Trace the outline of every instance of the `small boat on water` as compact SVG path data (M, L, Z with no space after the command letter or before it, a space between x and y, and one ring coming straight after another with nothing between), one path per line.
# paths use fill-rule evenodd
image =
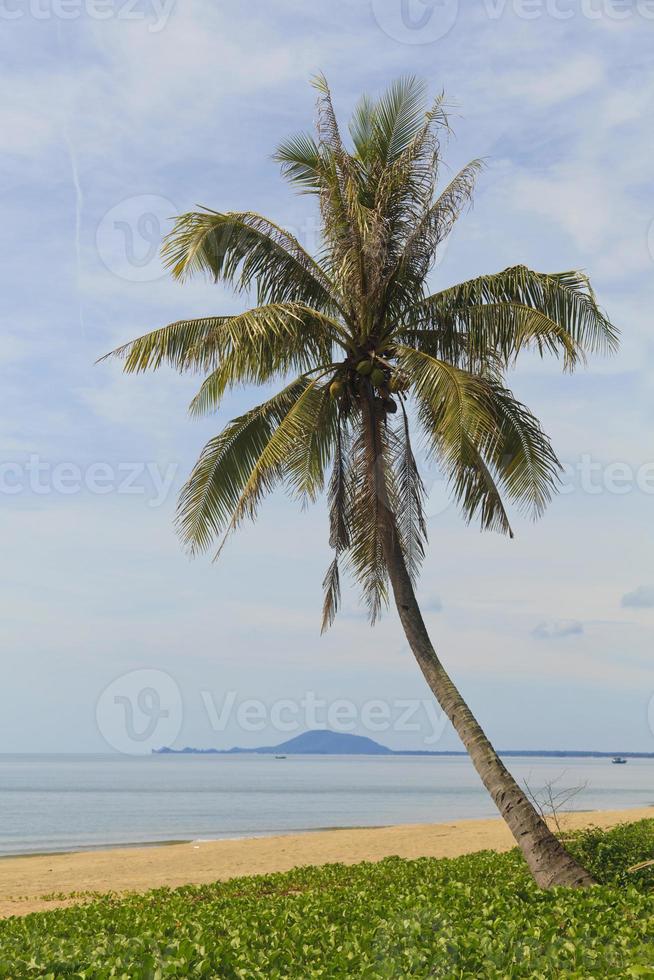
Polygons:
M627 759L623 757L617 756L612 759L612 763L618 765L622 765L627 763Z
M275 759L285 759L287 758L286 755L275 755Z

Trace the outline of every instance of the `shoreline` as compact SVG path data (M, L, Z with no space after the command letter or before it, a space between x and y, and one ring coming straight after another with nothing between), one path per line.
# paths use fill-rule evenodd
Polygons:
M338 831L382 829L393 825L385 824L324 826L312 828L294 828L287 830L252 831L228 836L195 838L189 837L154 840L143 840L112 842L64 847L60 849L27 851L21 852L0 854L0 862L12 860L40 857L61 857L69 855L113 851L118 850L158 848L176 845L203 844L210 844L228 841L239 841L263 838L267 839L300 835ZM574 811L582 813L594 812L589 810Z
M499 819L497 815L492 816L456 818L452 821L440 821L435 825L411 824L367 824L324 826L304 828L278 829L237 833L233 833L228 836L185 837L155 840L139 840L72 845L59 848L9 853L0 853L0 864L5 861L43 857L61 857L79 854L88 854L121 850L157 848L178 845L201 845L250 840L263 838L268 839L342 831L367 830L373 831L398 826L436 826ZM597 811L590 808L582 808L563 812L564 817L570 814L585 815L603 811ZM622 808L619 812L627 813L631 810L648 809L641 806Z
M411 859L422 857L447 858L483 850L507 851L516 845L511 833L500 817L433 824L412 824L320 830L265 836L128 846L49 854L8 856L0 861L0 918L77 904L107 893L143 892L162 887L174 888L187 884L204 884L231 878L287 871L297 866L337 863L352 864L395 856ZM563 830L575 830L593 826L607 829L621 823L654 818L654 806L617 810L571 811L559 816Z

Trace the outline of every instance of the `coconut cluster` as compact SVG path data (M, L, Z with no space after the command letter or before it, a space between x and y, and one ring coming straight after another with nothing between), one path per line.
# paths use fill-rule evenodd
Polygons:
M409 387L406 379L397 371L392 368L388 364L377 359L365 357L353 365L348 366L345 377L342 373L336 375L330 386L330 393L333 398L339 398L349 391L356 395L360 390L365 379L376 392L375 402L378 407L387 413L394 414L397 410L397 404L390 394L404 392Z

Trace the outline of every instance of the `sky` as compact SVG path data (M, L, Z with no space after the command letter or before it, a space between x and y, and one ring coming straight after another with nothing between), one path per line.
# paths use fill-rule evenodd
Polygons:
M322 70L330 81L338 114L345 119L362 92L378 93L396 76L414 72L448 97L454 134L443 151L448 173L476 156L487 160L472 212L462 217L433 269L434 289L520 262L542 271L582 268L590 275L600 303L623 332L620 353L565 377L557 364L525 359L509 379L514 392L541 418L565 467L563 490L537 525L516 517L514 541L467 527L447 498L437 471L426 469L430 546L418 590L428 626L441 657L497 747L654 751L653 374L654 209L652 175L654 3L647 0L461 0L265 0L1 0L2 167L0 550L0 752L141 752L162 744L209 746L275 744L311 726L353 731L397 748L457 749L461 744L435 707L391 610L371 630L354 589L346 589L342 613L328 635L320 637L321 581L329 559L325 506L304 510L279 495L264 503L258 523L234 537L218 562L187 558L172 528L176 494L202 446L228 419L262 398L260 391L239 390L209 420L190 420L186 410L198 380L169 373L124 377L118 363L95 361L122 342L180 317L236 312L244 302L217 284L171 282L160 265L157 248L174 215L197 206L262 211L315 249L318 223L310 199L292 195L271 159L278 139L312 126L315 101L309 78Z

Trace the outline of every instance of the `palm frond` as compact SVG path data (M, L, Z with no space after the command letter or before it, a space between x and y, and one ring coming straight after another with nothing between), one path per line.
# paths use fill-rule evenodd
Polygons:
M460 170L433 202L429 203L411 228L390 276L394 289L392 296L394 310L401 314L406 309L416 305L416 297L420 295L427 276L435 261L439 245L447 239L454 225L464 210L471 205L477 178L483 166L482 160L473 160Z
M204 368L210 371L190 406L191 415L203 415L216 410L226 390L238 385L252 384L261 385L281 376L296 372L307 373L331 363L336 347L343 345L340 324L325 314L300 304L285 303L254 308L236 316L223 318L214 331L204 340L195 357L202 356Z
M234 508L224 539L246 518L255 519L260 501L282 479L297 493L314 499L323 487L324 482L323 470L329 459L329 441L333 431L329 414L321 415L324 399L329 397L328 389L316 378L309 381L291 406L272 431L251 470ZM325 428L317 435L316 428L320 420Z
M506 495L522 512L534 520L541 516L560 484L561 465L548 437L537 419L528 408L513 396L512 392L496 382L492 381L494 407L497 418L499 436L491 462Z
M300 133L285 139L279 144L273 158L276 162L280 163L283 177L299 189L300 193L316 194L320 192L323 166L320 149L314 138L310 134Z
M361 195L361 163L348 153L344 145L336 116L328 83L323 75L317 75L312 82L319 94L317 101L317 123L318 143L324 163L321 173L321 185L320 202L326 246L324 261L341 294L348 297L347 308L361 313L360 302L367 291L364 249L368 223L376 217L366 206Z
M208 317L175 322L131 341L101 358L118 357L123 359L125 373L155 370L165 364L179 371L210 371L191 404L191 414L200 415L216 410L226 390L236 385L250 383L259 385L292 372L308 372L320 364L331 363L335 347L343 348L349 340L341 324L327 314L298 303L278 303L254 308L237 315Z
M175 278L182 279L194 273L206 273L216 281L223 281L238 291L246 291L255 283L259 303L299 302L323 310L333 310L336 305L332 284L327 274L291 234L264 217L253 212L221 213L207 210L180 215L164 242L162 253L165 263Z
M388 601L388 574L383 545L383 531L391 513L387 479L390 455L386 435L377 421L373 421L373 439L367 438L365 429L360 428L353 439L349 455L347 479L349 547L346 556L348 566L362 590L362 597L368 608L370 622L374 625Z
M376 125L376 104L368 95L364 94L355 107L349 123L349 130L354 146L356 154L364 167L370 166L376 159L375 129Z
M322 583L324 596L323 603L321 627L321 634L323 634L332 626L338 611L340 604L341 596L340 579L339 556L337 553L333 559L328 568Z
M402 349L398 354L405 370L412 371L415 380L414 389L419 402L419 414L432 453L442 465L448 475L452 492L468 521L479 516L482 528L511 533L508 517L502 500L501 491L524 512L534 517L540 516L559 483L560 465L549 440L536 419L512 394L495 379L471 374L421 352Z
M375 104L374 119L374 133L377 155L382 165L387 165L395 161L410 146L425 124L426 87L423 81L413 76L405 76L395 81Z
M524 266L516 266L499 273L470 280L430 296L415 306L404 328L416 344L421 338L411 333L415 329L423 331L422 339L428 343L430 330L439 334L446 352L448 344L460 346L456 335L465 336L465 345L473 364L483 363L487 356L500 356L508 366L524 348L532 347L542 352L562 353L565 366L570 368L588 353L611 353L617 349L619 333L599 307L587 277L576 271L548 274L535 272Z
M478 434L478 438L482 439L493 433L495 424L493 415L492 392L486 379L418 350L398 345L395 352L400 370L411 379L412 391L418 399L432 405L440 420L442 427L448 431L448 443L454 446L459 443L464 430Z
M349 436L339 415L337 422L332 474L330 480L328 494L329 516L329 544L337 553L347 550L350 545L350 534L348 524L349 505L348 498L348 454Z
M323 581L324 600L321 633L323 633L332 625L340 603L340 579L339 562L341 555L350 548L349 516L350 504L348 497L348 473L347 450L349 443L348 434L339 412L337 417L332 471L328 491L329 523L329 543L335 554Z
M484 456L491 448L490 439L480 446L470 431L464 425L456 436L458 441L449 453L447 439L452 434L446 430L442 432L442 420L433 403L423 399L419 404L419 417L432 459L440 465L448 482L450 492L468 524L478 519L481 530L494 531L514 537L508 514L503 501L500 488Z
M510 526L499 494L484 460L485 456L492 453L499 437L493 402L493 393L487 381L421 352L401 348L397 354L402 368L414 378L413 390L418 400L419 416L431 455L445 471L452 494L469 522L479 513L484 528L510 533Z
M396 521L402 550L411 579L415 584L424 557L427 538L427 531L424 513L425 489L412 448L409 421L403 404L402 415L391 444L391 464L395 477L394 484L396 496L395 509Z
M242 504L242 497L275 431L292 410L311 383L306 378L298 378L270 399L231 421L222 432L207 443L180 494L178 506L177 524L180 535L193 552L206 550L231 524L238 509ZM267 468L263 479L258 481L259 499L283 479L283 466L278 465L276 469ZM253 499L250 495L251 514L254 514Z
M155 330L127 343L103 356L101 361L114 357L124 360L124 373L136 373L157 369L163 365L167 365L181 372L204 369L210 361L206 362L203 352L205 345L226 318L213 316L188 320L177 321Z
M288 434L288 444L284 452L285 484L293 497L305 503L314 502L324 489L326 474L338 442L339 421L337 404L330 394L328 385L312 382L292 418L293 427Z

